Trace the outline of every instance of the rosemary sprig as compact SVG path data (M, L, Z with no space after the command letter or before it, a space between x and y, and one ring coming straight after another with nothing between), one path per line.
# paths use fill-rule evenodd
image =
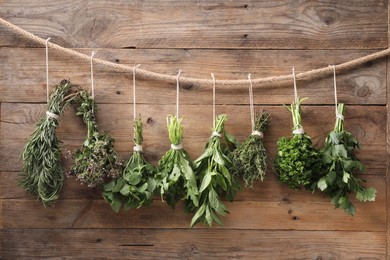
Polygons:
M135 136L134 140L135 146L133 153L126 165L121 176L116 179L114 179L104 186L103 197L109 203L115 212L119 212L120 208L123 206L125 210L132 208L139 208L142 206L148 205L152 203L152 196L156 186L155 176L156 170L151 164L146 161L142 153L142 143L143 139L142 134L142 122L140 118L134 119L134 130Z
M225 132L224 125L227 119L227 115L219 115L216 119L215 129L213 129L213 133L205 147L203 154L195 161L196 167L196 175L199 180L199 207L190 203L186 205L188 211L195 212L191 222L191 227L199 222L203 222L205 225L212 226L213 221L222 226L222 222L219 216L223 216L227 213L229 213L221 198L224 197L231 201L233 200L234 196L240 187L238 181L230 173L228 169L232 167L232 161L229 159L228 154L230 152L229 147L235 147L237 142L231 143L235 138Z
M167 204L174 208L177 201L184 198L191 201L194 205L198 206L198 190L195 175L193 170L194 166L187 152L182 148L183 128L181 124L182 118L178 118L175 116L168 116L167 121L168 130L169 134L169 138L172 144L170 150L166 152L159 162L157 178L159 181L160 192L162 199L167 201Z
M48 113L38 122L37 127L31 136L24 148L20 158L23 166L18 184L29 193L35 196L46 206L52 206L57 199L59 198L64 179L64 170L61 164L61 151L59 146L61 142L56 135L56 130L59 124L57 117L62 116L67 105L76 96L72 95L68 96L71 90L72 86L69 80L62 80L54 89L49 98L48 105Z
M255 132L248 136L246 140L241 144L238 147L231 155L232 161L231 173L235 176L241 176L244 180L246 186L253 187L253 182L257 180L263 181L266 172L267 164L267 156L263 141L263 133L267 128L270 123L270 117L268 113L262 111L255 114L255 121L254 128Z
M122 163L114 149L114 143L115 141L108 133L100 134L98 128L95 118L96 102L86 91L81 91L76 102L78 107L76 115L82 116L83 120L87 127L87 138L83 143L82 148L78 150L73 154L74 160L74 164L71 169L70 175L75 175L82 183L86 183L90 187L94 187L102 183L103 183L105 177L117 177L122 171Z

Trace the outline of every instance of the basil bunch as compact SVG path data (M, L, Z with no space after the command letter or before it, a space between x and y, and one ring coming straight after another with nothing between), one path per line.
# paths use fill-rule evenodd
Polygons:
M232 161L229 159L228 154L232 148L236 147L236 142L235 138L224 131L224 124L227 119L227 115L221 115L216 118L216 125L210 138L205 147L203 154L195 161L196 167L196 175L199 181L199 207L187 204L187 210L192 212L196 211L191 222L191 227L197 223L202 221L205 225L212 226L213 221L222 226L222 222L219 216L224 216L228 211L220 197L224 197L231 201L240 187L238 181L230 173L228 169L232 167Z
M327 171L325 175L318 180L317 187L330 196L332 204L334 204L336 208L342 208L348 215L355 215L356 209L352 202L349 199L349 194L355 194L357 200L362 202L371 201L375 201L376 191L374 188L366 188L360 184L364 181L354 175L355 170L364 171L365 169L364 165L354 156L353 151L359 147L358 141L354 138L350 132L344 130L343 115L345 108L345 104L341 103L338 106L338 113L334 130L328 134L325 142L325 146L322 150Z
M253 182L257 180L263 181L266 172L267 164L267 156L263 141L263 134L265 130L266 130L270 123L270 117L268 113L263 111L255 114L254 131L251 135L247 137L245 141L239 145L237 149L231 154L232 161L233 163L231 169L232 175L237 176L241 176L244 180L246 186L253 187Z
M135 135L134 139L135 147L134 151L127 163L122 174L116 179L114 179L104 186L103 197L111 206L115 212L119 212L120 208L123 206L125 210L132 208L139 208L142 206L151 204L154 190L156 187L156 182L154 177L156 170L151 164L146 161L142 153L142 143L143 139L142 134L142 122L140 118L134 119L134 131Z
M295 103L291 104L291 106L286 108L291 112L293 121L293 137L290 139L286 137L280 138L277 143L278 147L278 151L274 163L277 176L280 182L287 184L291 189L299 189L302 187L313 189L313 185L323 173L322 155L313 145L310 137L304 133L301 120L301 115L300 104L306 99L302 99Z
M183 128L181 124L182 118L178 118L175 116L168 116L167 119L168 132L171 143L171 149L159 160L158 174L155 176L158 180L158 185L162 199L167 201L167 204L174 208L176 203L181 199L191 200L191 201L197 208L198 204L198 197L199 193L197 188L195 175L193 170L194 166L187 152L182 148Z
M75 175L77 179L86 184L90 187L94 187L104 182L104 177L117 177L122 171L122 163L114 149L114 143L115 141L108 133L100 134L98 128L95 117L95 111L97 106L95 100L85 91L81 91L76 102L78 106L76 115L82 116L83 120L87 127L87 138L83 143L82 148L78 150L73 154L74 160L74 164L71 168L70 175Z
M29 193L35 196L46 206L51 206L59 197L62 187L64 179L64 170L61 164L61 151L59 146L61 142L57 137L56 130L59 125L57 117L62 116L67 105L76 95L70 95L72 85L69 80L62 80L54 89L49 98L48 103L48 110L45 116L37 123L37 127L34 131L24 148L20 158L22 162L22 171L19 176L18 184Z

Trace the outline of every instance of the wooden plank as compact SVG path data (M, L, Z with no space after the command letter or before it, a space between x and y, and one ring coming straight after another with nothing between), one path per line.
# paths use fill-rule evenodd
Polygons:
M225 228L244 229L331 230L386 231L386 222L385 205L386 201L385 188L386 184L382 176L365 176L368 186L374 186L378 191L376 202L369 203L356 203L357 215L353 217L346 215L342 210L333 208L328 197L320 193L311 194L307 191L293 191L275 181L275 177L271 176L270 180L265 183L260 188L253 191L248 190L239 195L234 203L225 202L231 213L223 218ZM62 199L57 202L54 208L44 208L41 203L31 199L3 199L3 222L4 228L147 228L188 228L192 216L184 213L182 203L173 210L157 198L151 206L136 210L122 211L117 214L113 212L108 204L102 199L86 199ZM88 194L84 189L82 194Z
M350 130L361 142L361 150L356 153L368 168L368 172L385 174L386 162L377 158L382 158L386 150L385 137L386 108L382 106L351 106L346 109L346 129ZM33 131L36 123L43 114L45 105L36 104L2 103L1 128L2 143L0 145L0 171L20 171L19 155L28 137ZM169 141L166 126L166 115L174 112L174 106L154 105L138 105L138 111L143 114L144 128L144 147L148 158L155 163L169 148ZM116 149L127 159L132 149L132 127L131 122L132 106L128 104L101 104L97 116L102 129L110 132L116 139ZM212 110L210 106L202 106L182 105L181 109L184 120L184 146L190 153L193 158L198 157L210 135L210 127L212 123ZM303 111L303 122L305 129L318 147L322 146L327 133L334 127L334 108L330 106L304 106ZM291 129L291 114L281 106L268 106L264 108L271 114L272 124L266 133L265 142L271 158L276 154L276 140L282 136L289 136ZM79 148L85 135L85 131L80 120L73 115L74 111L70 108L61 120L58 132L59 136L64 142L64 147L72 151ZM216 106L217 113L227 113L229 117L226 128L241 141L250 133L248 106Z
M217 79L247 79L247 73L252 72L252 78L285 75L290 74L293 66L299 72L341 63L372 53L372 51L342 50L276 50L172 50L157 49L147 50L113 50L99 49L96 57L133 66L141 62L143 69L169 74L176 75L178 68L183 70L182 76L205 78L211 78L210 73L214 73ZM0 48L0 93L0 102L46 102L46 82L44 49ZM344 73L337 73L337 80L339 100L349 104L386 104L386 59L381 59ZM132 103L132 77L130 73L119 72L95 65L94 79L96 100L100 103ZM90 82L90 68L88 62L81 62L73 58L49 51L49 67L50 83L54 85L64 78L70 78L74 83L79 84L85 88L89 88ZM137 80L137 87L138 102L149 104L174 104L176 99L176 85L166 82ZM330 76L315 80L298 82L298 91L300 96L309 97L308 104L334 104L333 80ZM277 104L290 103L293 99L292 81L268 86L254 85L254 103L259 104ZM211 86L193 85L181 85L180 100L181 104L212 104L212 95ZM217 86L217 93L216 100L217 104L248 104L248 92L245 86ZM82 52L90 54L90 50L82 50Z
M13 258L44 259L48 258L107 259L119 259L123 258L136 259L223 259L231 258L240 259L288 259L293 256L302 259L385 259L385 234L381 232L344 232L298 231L228 230L207 229L185 230L137 229L109 229L89 230L59 229L6 229L0 232L4 240L4 245L0 250L1 255L8 259Z
M225 1L221 0L212 2L191 0L183 1L147 1L118 2L102 1L31 1L22 4L16 0L2 1L0 16L21 27L44 38L52 37L52 41L68 47L137 48L234 48L293 49L367 49L387 47L387 0L366 0L324 1L319 2L278 0L268 1ZM16 36L10 31L0 27L0 46L33 46L29 41Z

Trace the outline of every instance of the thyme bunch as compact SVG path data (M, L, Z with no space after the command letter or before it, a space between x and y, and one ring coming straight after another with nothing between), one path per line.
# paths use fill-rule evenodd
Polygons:
M303 186L311 190L314 183L318 180L318 176L321 176L323 169L322 158L321 154L313 145L310 137L304 133L302 125L300 104L306 99L302 99L295 103L291 104L291 106L286 108L291 112L293 121L293 138L282 137L277 141L278 151L274 163L277 176L280 182L287 184L291 189L299 189Z
M85 91L81 91L76 102L78 106L76 115L82 116L83 120L87 127L87 138L83 143L82 148L78 150L73 154L74 164L71 168L70 174L75 175L77 179L91 187L95 187L103 182L105 177L117 177L122 171L122 163L115 150L114 149L114 144L115 140L108 133L100 134L98 128L95 117L95 111L97 106L95 100Z
M332 204L334 204L336 208L341 208L348 214L353 216L356 212L356 208L350 200L349 198L349 194L355 194L357 200L361 202L371 201L375 201L376 191L374 188L366 188L361 184L365 181L353 175L357 170L364 171L365 167L353 153L355 149L359 148L359 144L352 134L344 129L344 124L343 117L345 106L343 103L339 103L337 108L338 114L335 126L333 131L329 133L325 141L325 145L322 151L326 168L326 174L318 180L317 187L330 196Z
M142 206L152 204L152 196L156 187L156 183L154 176L157 170L151 164L146 161L142 153L142 143L143 139L142 134L142 122L140 118L136 118L134 121L134 141L135 145L133 154L127 162L122 174L116 179L112 180L104 186L103 197L111 206L115 212L119 212L120 208L123 206L125 210L132 208L139 208Z
M37 126L24 148L20 158L22 162L22 169L18 183L20 187L36 197L46 206L52 206L57 199L59 198L64 179L64 170L61 164L61 154L60 145L61 141L57 137L56 130L59 125L57 117L62 116L67 105L76 95L70 95L72 85L69 80L62 80L59 84L55 86L53 91L50 95L48 102L48 111L44 117L37 123Z
M225 132L224 125L227 119L227 115L219 115L216 119L215 127L211 136L201 156L195 161L196 167L196 175L199 180L199 208L194 205L187 205L187 209L195 212L191 222L191 227L199 222L203 222L205 225L212 226L213 221L222 226L223 224L220 217L228 213L228 210L222 201L221 197L224 197L231 201L233 200L234 196L240 187L238 181L230 174L229 169L232 165L232 162L228 156L230 151L229 147L235 147L237 142L236 142L234 137Z
M167 201L167 204L174 208L177 201L184 198L191 201L197 208L198 204L198 190L195 175L193 170L194 166L187 152L182 148L183 130L182 123L182 118L178 118L175 116L168 116L167 119L168 132L171 143L171 149L165 153L165 155L161 158L159 162L157 178L159 181L158 187L160 188L160 192L162 199Z
M263 181L266 172L267 164L267 155L266 150L264 146L263 139L263 134L265 130L266 130L270 123L270 117L268 113L262 111L255 114L254 131L251 135L247 137L245 141L239 145L237 149L231 154L232 164L231 171L232 175L237 176L241 176L244 180L246 187L253 187L253 182L257 180Z

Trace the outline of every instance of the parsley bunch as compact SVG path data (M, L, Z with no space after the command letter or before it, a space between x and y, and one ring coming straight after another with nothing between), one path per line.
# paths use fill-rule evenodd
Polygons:
M59 124L56 116L62 116L67 105L76 95L70 95L72 84L67 80L63 80L55 87L49 98L48 105L48 112L37 124L37 126L24 148L20 158L23 165L18 184L29 193L35 196L46 206L50 206L58 199L64 180L64 170L61 164L61 151L59 146L61 142L56 135L56 130Z
M158 173L156 177L159 181L160 194L163 200L164 196L167 204L174 208L177 201L184 198L191 201L195 206L198 206L198 190L195 175L193 170L194 166L187 152L182 148L183 128L181 123L182 119L175 116L167 116L167 123L169 135L169 138L172 144L170 149L159 161Z
M79 97L76 101L78 107L76 115L82 116L83 120L87 127L87 138L83 143L82 148L76 151L73 155L74 159L74 163L69 174L74 175L83 183L86 183L90 187L94 187L102 183L103 183L105 177L117 177L122 171L122 163L114 149L114 143L115 141L108 133L100 134L98 128L95 117L96 103L92 97L84 91L79 93Z
M341 115L336 118L336 122L334 130L328 134L325 142L325 146L322 150L324 161L327 167L327 172L317 183L318 188L330 196L332 204L334 204L336 208L342 208L348 215L355 215L356 211L355 207L349 199L349 194L355 194L357 200L362 202L371 201L375 201L376 191L374 188L366 188L360 184L365 181L353 175L356 170L363 171L366 169L361 162L353 155L353 151L359 147L358 141L354 138L350 132L344 130L343 120L342 117L344 112L345 106L342 102L338 106L338 114Z
M156 184L154 177L156 170L151 164L146 161L142 153L142 143L143 139L142 134L142 122L140 118L134 119L134 134L135 132L134 142L136 146L132 155L126 165L121 176L116 179L114 179L104 186L103 197L111 206L114 211L118 213L123 204L126 211L131 208L139 208L142 206L152 204L152 197Z
M253 187L253 183L255 180L259 180L263 181L265 175L267 164L267 156L263 141L263 133L269 125L270 121L270 117L268 113L262 111L259 113L255 113L255 119L254 132L241 144L238 147L231 155L232 161L233 163L231 169L232 175L238 176L242 176L245 182L245 186Z
M291 104L291 106L286 108L291 112L293 121L293 137L290 139L286 137L280 138L277 143L278 147L278 152L274 161L276 173L279 180L280 181L286 184L293 189L299 189L303 186L310 189L323 171L322 157L320 152L315 148L313 146L310 137L304 133L301 120L301 115L300 104L306 99L301 99L296 103Z
M229 159L228 154L230 152L229 147L235 147L236 143L235 138L224 131L224 124L227 119L227 115L221 115L216 118L216 125L210 138L208 143L206 145L203 154L195 161L196 167L196 174L199 180L199 207L193 207L187 206L191 212L196 210L191 222L191 227L197 223L202 221L205 225L212 226L213 221L222 226L222 222L219 215L224 216L228 211L220 197L225 197L229 200L232 201L239 188L239 184L230 173L228 169L232 166L232 161ZM222 135L225 137L221 140Z

